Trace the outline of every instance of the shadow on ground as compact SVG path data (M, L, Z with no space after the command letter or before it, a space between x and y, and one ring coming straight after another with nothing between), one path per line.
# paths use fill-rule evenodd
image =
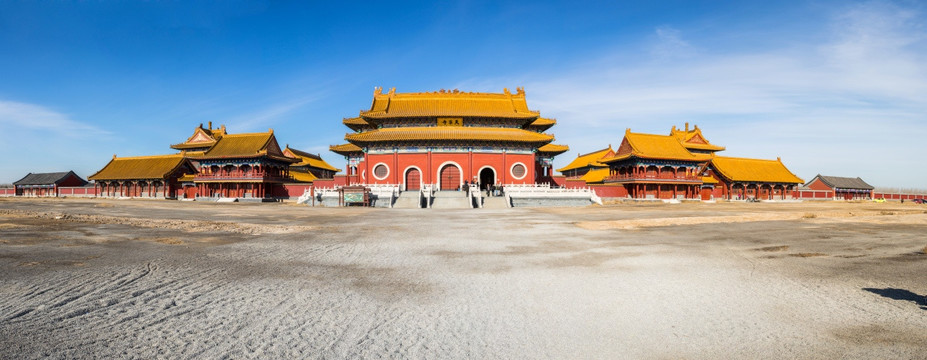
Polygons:
M921 309L927 310L927 296L918 294L905 289L887 288L882 289L870 288L863 288L863 290L888 298L896 300L907 301L913 302L917 305L921 306Z

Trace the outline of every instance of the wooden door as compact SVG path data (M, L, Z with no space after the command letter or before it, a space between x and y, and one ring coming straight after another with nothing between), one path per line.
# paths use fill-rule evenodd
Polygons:
M184 187L185 193L185 198L192 199L196 198L197 187L193 186L186 186L188 187Z
M414 168L410 168L406 173L405 180L406 190L411 190L415 191L420 190L421 174L419 170Z
M703 201L707 201L711 200L712 190L711 188L702 188L701 191L701 200Z
M461 182L460 177L461 175L459 170L456 166L452 165L446 165L441 168L440 175L440 190L458 190L460 186Z

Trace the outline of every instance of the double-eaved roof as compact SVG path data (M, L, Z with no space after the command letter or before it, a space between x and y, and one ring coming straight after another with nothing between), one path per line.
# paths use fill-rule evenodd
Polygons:
M227 134L218 139L216 143L201 155L193 156L189 158L200 160L222 158L251 158L265 156L287 162L298 162L299 160L288 157L284 155L276 141L273 131L269 130L268 132L257 133Z
M450 91L444 90L433 92L405 93L396 93L394 87L387 94L383 94L381 88L376 88L370 110L360 112L360 117L375 119L413 117L451 116L460 117L490 117L497 118L534 119L539 116L539 112L528 109L523 88L518 88L517 93L513 94L506 89L503 94L493 93L463 92L455 90Z
M396 127L394 128L384 128L358 133L346 134L345 139L353 143L367 143L401 141L463 140L472 141L501 141L527 143L536 143L540 144L549 142L555 139L552 135L514 128L468 127Z
M769 160L715 156L711 161L712 168L721 176L729 181L736 182L758 182L802 184L804 181L786 168L781 159Z
M818 174L813 179L808 182L808 184L812 183L815 179L819 179L828 186L835 189L845 189L868 190L872 190L875 188L858 177L854 178L847 177L827 176Z
M23 178L13 183L15 185L51 185L58 184L68 179L68 177L72 175L86 184L86 181L81 178L72 171L68 171L66 172L40 173L29 173Z
M628 129L623 140L621 145L613 157L600 160L603 163L615 162L633 157L648 159L678 160L687 161L706 161L710 159L710 155L693 153L688 150L676 137L668 135L645 134L641 133L633 133Z

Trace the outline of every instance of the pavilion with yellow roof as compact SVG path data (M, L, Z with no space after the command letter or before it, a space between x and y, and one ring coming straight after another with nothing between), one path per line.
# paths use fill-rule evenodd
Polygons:
M393 89L386 93L376 87L370 109L361 111L357 117L343 119L342 123L351 130L343 139L348 143L330 146L330 150L345 157L347 173L344 184L390 184L399 186L404 190L417 190L428 184L439 190L458 190L466 183L478 183L485 189L494 185L553 183L551 165L554 157L569 150L569 146L553 144L554 136L546 131L556 124L556 120L541 117L539 112L528 108L523 88L518 88L514 94L505 88L502 93L482 93L441 90L436 92L398 93Z
M725 150L723 146L714 145L708 141L697 126L690 130L688 122L684 130L672 127L669 135L634 133L628 128L619 147L613 151L609 148L578 156L575 160L565 167L558 169L566 178L568 185L575 186L578 180L581 186L592 186L599 192L610 194L615 197L662 200L673 199L709 200L716 198L735 199L762 199L766 200L791 198L791 191L804 182L788 170L780 160L765 160L716 156L716 152Z
M211 122L207 128L200 124L185 142L169 146L180 153L165 155L113 158L105 167L88 178L95 181L100 196L125 197L153 197L199 199L233 198L243 200L269 201L288 196L287 186L309 184L320 179L331 179L339 169L333 167L316 155L287 147L282 151L272 129L266 132L235 134L229 134L224 125L213 130Z

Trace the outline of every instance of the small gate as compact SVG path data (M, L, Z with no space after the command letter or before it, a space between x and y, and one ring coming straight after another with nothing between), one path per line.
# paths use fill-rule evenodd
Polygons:
M448 164L441 168L440 175L440 190L458 190L460 186L461 182L460 177L461 175L459 170L456 166Z
M415 191L420 190L421 178L421 174L419 170L415 168L411 168L406 172L405 181L405 186L407 191Z

